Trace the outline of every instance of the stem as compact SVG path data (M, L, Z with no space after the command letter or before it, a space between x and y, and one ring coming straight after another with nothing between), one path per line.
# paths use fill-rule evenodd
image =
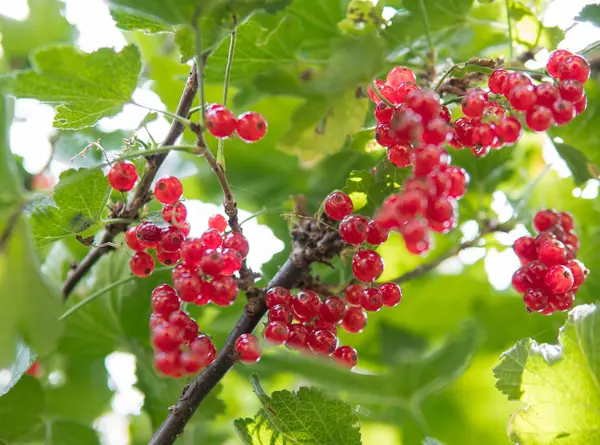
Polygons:
M233 17L234 29L231 34L230 39L230 44L229 48L224 81L223 100L223 106L227 107L228 96L228 92L235 49L237 32L236 31L235 26L237 22L237 18L235 13ZM218 162L225 168L225 161L224 148L225 138L218 138L217 158Z
M172 118L172 119L181 123L186 126L189 126L192 122L188 119L171 112L163 110L160 110L140 104L132 101L131 103L136 106L143 108L152 112L154 112L162 114L165 116Z
M206 57L202 53L202 35L201 28L198 23L200 15L200 11L197 9L194 21L195 48L196 54L194 59L197 70L197 82L199 89L200 124L201 128L205 128L205 105L204 82L204 69L206 62Z
M372 85L371 83L372 88L375 93L380 99L382 101L388 106L395 109L395 105L392 103L382 95L379 89L376 84L376 80L373 80Z
M466 96L458 96L453 98L452 98L442 103L442 105L446 106L447 105L453 103L460 102Z
M437 92L442 85L443 83L451 74L451 73L459 66L455 64L448 69L446 71L442 76L433 90Z
M197 148L193 145L163 145L147 150L146 149L138 150L131 151L124 153L112 162L121 162L119 161L135 158L139 156L148 157L154 156L160 154L164 154L168 153L172 151L180 151L193 152Z
M545 71L533 70L527 68L521 67L510 67L511 72L512 71L516 71L528 73L534 75L542 76L546 75L546 72Z
M125 223L129 224L135 221L136 220L132 220L123 218L111 218L100 222L104 225L112 224Z
M511 66L513 59L513 34L512 25L510 17L510 11L509 0L505 0L505 4L507 17L507 21L509 37L509 58L507 66Z
M429 24L427 12L425 7L424 0L419 0L419 5L423 20L426 32L426 36L428 41L428 43L430 50L430 55L429 60L435 60L435 48L431 34Z

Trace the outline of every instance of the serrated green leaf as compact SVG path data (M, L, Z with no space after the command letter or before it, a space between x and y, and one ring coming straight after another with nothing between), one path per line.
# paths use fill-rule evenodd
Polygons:
M588 4L581 10L575 20L581 22L589 22L597 26L600 26L600 4Z
M301 387L297 392L279 391L267 396L260 386L257 376L253 375L251 379L256 393L263 408L254 419L238 419L235 423L236 430L246 445L301 443L307 445L361 445L360 431L358 425L358 418L349 405L342 401L329 398L319 391L313 388Z
M174 28L166 23L160 21L155 17L150 17L144 16L142 12L137 12L134 14L122 9L111 9L111 15L117 26L119 28L126 31L140 31L151 34L166 32L174 32Z
M350 0L336 1L306 0L294 0L291 6L286 9L286 13L298 18L301 21L304 28L304 46L314 52L316 55L323 52L324 44L332 41L341 35L338 25L346 16L346 6Z
M35 431L39 428L42 422L41 415L42 417L44 406L44 395L40 384L37 379L25 375L9 392L0 397L0 441L5 441L9 443L17 442L19 438L26 436Z
M513 442L525 445L542 445L559 443L567 445L600 443L600 422L598 415L600 408L600 390L598 383L600 376L600 336L598 329L600 314L596 305L581 305L572 310L565 325L559 332L559 345L540 344L530 339L522 340L502 356L503 360L494 370L497 380L497 387L511 399L521 400L526 406L514 414L509 423L509 435Z
M89 54L84 53L73 47L65 46L54 46L43 49L33 54L32 59L33 69L19 72L11 76L0 78L0 88L19 98L33 98L47 103L58 104L53 125L57 128L76 130L94 125L101 118L111 116L119 112L125 103L129 102L136 87L141 67L140 53L136 45L128 45L120 53L106 47Z
M591 164L585 155L576 148L567 144L554 142L554 145L561 158L565 161L573 176L574 181L578 185L584 184L588 180L595 177L590 172L590 168Z
M100 168L89 170L85 169L75 170L69 170L61 174L60 180L50 197L35 205L30 216L34 238L38 247L49 244L67 236L84 232L98 222L110 194L110 187L107 179Z

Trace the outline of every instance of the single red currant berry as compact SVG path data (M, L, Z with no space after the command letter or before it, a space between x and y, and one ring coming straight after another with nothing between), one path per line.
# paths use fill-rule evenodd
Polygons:
M575 260L571 260L567 262L567 266L570 270L573 276L573 287L578 288L582 285L589 274L589 271L581 261Z
M530 311L537 312L543 311L547 307L548 303L548 294L546 290L540 289L535 289L531 288L526 290L523 299L526 306Z
M224 249L222 253L223 257L223 267L221 271L221 275L230 276L241 269L243 263L243 259L241 255L237 250L231 249Z
M587 97L584 95L579 101L575 102L574 101L574 106L576 115L580 115L581 114L586 110L587 106Z
M337 325L340 323L334 323L328 322L323 320L319 314L314 320L314 330L320 330L322 329L327 330L337 336L337 330L338 332Z
M155 288L152 293L152 308L155 313L167 316L180 308L180 302L176 292L172 287L166 284L162 284Z
M203 281L201 283L200 292L197 296L193 303L199 306L204 306L208 304L212 301L216 294L215 286L214 286L213 282Z
M178 251L170 252L161 250L160 248L157 248L156 255L157 260L162 264L166 266L170 266L176 264L180 259L180 252Z
M426 225L424 221L420 219L415 219L406 224L402 229L401 233L404 239L407 244L412 244L419 243L426 240L428 237L428 230Z
M168 204L164 206L161 213L164 221L169 224L173 224L177 225L182 223L186 221L187 215L187 209L182 202L177 202L173 204Z
M331 332L327 330L322 329L320 330L315 330L309 335L308 340L308 345L313 353L320 355L328 355L332 354L335 350L337 346L337 337Z
M558 78L559 68L562 63L567 57L572 56L571 52L563 49L559 49L552 52L547 63L546 67L549 74L554 78Z
M222 246L223 239L220 233L215 229L210 228L203 233L200 238L204 247L207 249L216 249Z
M526 111L530 109L536 102L536 94L532 85L518 85L509 91L508 98L510 103L516 110L521 111Z
M444 223L450 223L454 219L456 210L456 202L451 198L439 198L435 199L430 199L427 208L425 215L427 219L431 222Z
M389 124L383 124L379 123L376 127L374 134L375 139L380 146L389 147L398 142L398 141L393 132Z
M439 115L440 105L439 97L435 93L422 90L416 90L409 93L406 101L408 108L420 116L425 123L431 121Z
M525 272L524 268L520 268L512 275L512 285L515 290L519 293L524 294L526 290L532 287L532 285L529 281Z
M400 84L410 82L415 83L416 79L414 74L410 68L403 66L396 66L389 71L386 77L386 83L392 87L397 88Z
M486 147L490 147L496 144L498 139L495 130L495 126L489 124L483 123L479 123L474 127L473 136L473 140L477 146Z
M109 171L108 176L108 181L113 189L123 192L130 191L134 186L138 178L138 173L135 165L130 162L125 161L123 162L118 162L113 165Z
M340 322L343 318L346 310L346 306L342 299L336 296L330 296L324 300L321 306L319 314L322 320L326 322L336 324Z
M214 304L225 307L233 304L239 291L236 281L230 276L218 276L213 279L211 283L214 290L212 300Z
M158 248L162 251L167 252L174 252L179 250L184 240L184 236L180 230L173 226L169 226L161 230L161 237Z
M190 374L194 374L198 372L203 368L201 359L190 351L183 351L180 356L180 362L181 366L185 371L186 373Z
M441 118L438 117L433 119L428 122L424 129L422 138L424 143L429 144L437 145L442 143L446 141L450 135L448 123Z
M146 249L138 243L136 231L137 233L137 226L133 226L133 227L128 228L125 234L125 239L127 246L131 249L135 251L142 251Z
M200 262L205 251L205 248L201 240L197 238L188 238L182 242L180 251L181 253L181 257L186 264L191 267L195 267L199 266Z
M566 250L565 245L561 242L557 240L550 240L545 242L540 245L538 254L539 260L548 266L558 265L566 263Z
M283 304L287 305L291 307L293 301L293 297L288 289L279 286L275 286L267 290L265 296L265 300L267 308L271 308L276 305Z
M558 214L553 210L549 209L545 209L540 211L534 216L533 223L534 228L539 232L543 232L556 225L560 223L560 218Z
M545 275L546 275L548 268L545 264L538 260L534 260L526 264L523 269L526 276L530 283L532 288L543 288L544 286Z
M568 123L574 119L575 115L575 111L573 103L565 100L560 99L553 103L551 108L553 115L554 120L557 125L563 125Z
M387 307L393 307L397 305L401 302L402 298L402 292L400 287L396 283L392 282L387 282L389 283L384 283L379 286L379 290L383 298L383 305Z
M340 221L352 213L353 209L353 204L351 199L345 193L341 192L334 192L329 195L325 201L324 210L328 217L336 221Z
M508 77L509 73L504 69L497 69L492 72L489 78L488 82L488 86L491 92L497 94L502 94L504 90L504 86Z
M527 111L526 116L526 122L529 128L534 131L539 132L546 131L552 125L554 121L552 112L549 108L537 105L535 105Z
M183 343L183 331L177 326L169 324L164 325L160 325L154 328L151 333L151 338L153 346L158 350L163 351L172 351L177 349Z
M272 344L276 345L280 345L285 343L288 339L289 335L289 331L288 324L280 321L270 321L265 327L263 334L265 340Z
M293 300L292 307L295 318L300 321L308 321L315 317L319 312L321 303L319 297L315 292L308 290L301 290Z
M471 94L468 92L466 96L462 100L461 104L463 113L467 116L473 119L478 119L482 117L486 102L484 97L480 94L476 93L475 94Z
M177 290L181 300L185 302L194 302L200 293L202 288L202 281L200 277L196 275L188 275L180 278L174 282L174 285Z
M345 289L345 293L346 301L349 306L360 306L361 295L363 290L365 289L365 286L358 284L351 284Z
M561 81L570 80L575 80L583 84L587 81L590 75L590 66L586 59L577 55L573 55L564 59L560 65L558 71L558 77Z
M573 218L571 214L567 212L560 212L559 214L560 222L564 230L568 232L574 229L574 222Z
M210 338L205 335L201 335L191 342L190 341L189 349L193 354L200 358L203 367L208 366L214 362L216 354L216 348Z
M239 361L245 364L253 364L259 361L261 356L261 349L259 341L257 337L252 334L247 333L240 335L235 342L235 350Z
M167 376L174 376L178 374L180 367L180 355L179 351L173 351L165 352L161 351L156 354L154 361L154 365L157 371L161 374Z
M377 103L375 108L374 115L378 123L389 124L391 121L394 110L394 108L390 107L385 102L381 101Z
M204 274L214 277L220 275L223 269L224 265L224 261L222 253L217 250L211 249L205 250L205 252L200 261L200 267Z
M536 243L534 239L528 236L524 236L517 239L513 245L513 249L516 255L522 260L527 262L532 261L537 259L537 254Z
M150 275L154 270L155 265L153 257L149 253L139 251L139 252L134 253L130 261L130 268L133 274L139 277L146 277Z
M521 72L513 72L508 75L505 84L504 82L504 87L503 94L508 98L510 91L514 88L519 85L532 85L532 80L525 73Z
M179 310L170 314L168 320L169 325L178 327L182 332L182 336L183 340L186 344L192 341L197 337L198 333L198 326L195 320L190 317L187 313L181 310Z
M585 93L584 88L582 84L576 80L571 79L559 83L559 89L560 95L563 99L574 103L582 99Z
M361 294L361 305L364 310L371 312L376 312L380 310L383 305L383 295L378 289L374 288L365 288Z
M408 144L398 143L388 147L387 154L388 160L394 165L399 168L404 168L410 166L411 162L411 157L412 147Z
M426 146L421 148L416 149L414 156L414 163L413 172L416 177L426 176L441 165L443 165L447 163L446 157L441 150L434 146Z
M547 82L543 82L535 87L536 102L537 104L545 107L550 108L554 102L560 98L560 94L558 89L553 83Z
M358 360L358 356L356 350L350 346L341 346L334 351L333 356L336 362L340 365L351 370L357 365Z
M569 291L573 286L574 282L574 278L572 273L568 267L563 265L554 265L548 269L548 271L545 277L545 284L547 289L552 293L563 293Z
M466 192L467 185L469 181L469 177L467 172L462 168L454 166L449 166L445 169L445 173L449 176L450 180L450 188L448 192L448 196L456 199L460 199Z
M397 104L401 104L406 102L409 94L412 92L420 89L415 82L405 82L400 84L396 87L393 96L393 100L390 102Z
M173 283L177 283L181 279L192 275L196 275L198 272L198 266L191 266L190 264L183 262L174 267L172 271L172 279Z
M364 217L357 215L351 215L344 218L339 225L339 232L342 239L346 242L353 245L358 245L365 241L367 235L368 225L368 221Z
M367 227L367 232L366 241L370 244L375 245L379 245L383 243L387 240L389 235L389 231L384 228L375 220L370 220Z
M205 113L205 117L206 127L213 136L220 138L225 138L231 136L236 129L237 121L234 113L223 107L213 109Z
M366 282L374 282L382 273L384 268L384 264L382 259L378 253L372 250L361 250L356 252L352 261L352 270L355 277L361 281Z
M515 143L520 137L522 132L522 128L521 124L517 118L510 116L499 118L496 124L496 132L499 138L503 143L510 144Z
M359 307L349 307L346 312L341 324L342 328L349 333L361 333L366 326L367 322L367 314Z
M293 315L292 310L290 305L284 304L277 304L269 309L268 314L268 321L279 321L284 323L289 324L293 321Z
M549 295L549 305L554 311L558 311L563 312L569 310L573 305L575 297L574 293L570 291L560 294L553 294Z
M136 231L136 235L139 245L145 248L156 248L161 240L162 232L160 228L154 224L150 222L142 222L138 227Z
M239 137L246 142L255 142L263 138L267 131L267 122L261 114L256 112L246 112L237 117L238 118L236 130Z
M404 107L406 108L397 108L394 112L388 130L384 128L383 130L389 131L389 134L383 133L384 137L388 137L383 142L388 142L386 146L390 146L396 143L410 143L414 141L420 141L422 137L423 127L423 121L422 117L411 109ZM377 135L377 127L376 129L376 137ZM380 128L380 133L383 131Z
M156 182L154 189L154 193L157 200L163 204L173 204L177 202L181 197L183 193L183 187L180 181L176 177L172 176L168 176L160 179Z
M249 252L249 246L248 242L246 238L242 233L236 232L231 232L224 236L222 245L225 250L227 248L237 250L244 259L246 258Z
M227 227L227 221L224 216L220 214L217 214L213 215L209 218L208 223L209 228L216 230L221 233L223 233Z
M308 338L309 334L307 329L304 325L300 324L292 324L288 326L289 330L289 334L288 338L286 342L286 346L291 349L302 350L306 350L308 347Z

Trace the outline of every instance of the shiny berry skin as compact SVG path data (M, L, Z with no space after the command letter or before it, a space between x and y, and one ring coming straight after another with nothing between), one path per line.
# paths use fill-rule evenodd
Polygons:
M522 131L522 127L520 122L515 118L511 116L506 116L508 117L503 117L497 121L496 126L496 132L500 140L505 143L510 144L514 143L520 138Z
M410 144L401 143L397 143L387 148L387 154L388 160L394 165L399 168L404 168L410 166L411 162L411 153L412 149Z
M349 306L355 306L360 307L361 293L366 287L360 284L351 284L345 289L345 293L346 301Z
M524 236L517 239L513 245L513 249L516 255L521 259L527 261L532 261L537 259L536 243L534 239L528 236Z
M161 232L161 237L158 248L163 251L168 252L174 252L180 249L184 238L183 234L180 230L173 226L165 227Z
M361 281L366 282L373 282L383 273L384 265L383 261L379 254L372 250L361 250L356 252L352 261L352 271L355 277Z
M581 261L575 260L570 260L567 262L567 266L570 270L573 276L573 287L578 288L583 284L586 278L589 273L589 271Z
M182 242L180 251L181 253L181 257L186 264L191 267L195 267L199 266L201 260L205 250L205 248L201 240L197 238L188 238Z
M340 221L352 213L353 209L353 204L351 199L345 193L341 192L333 192L326 198L324 206L324 210L328 217L336 221Z
M532 85L518 85L509 91L508 97L509 101L513 108L519 111L526 111L530 109L536 102L536 94Z
M293 320L293 315L292 310L290 305L286 304L277 304L273 306L268 310L268 321L280 321L287 324L291 323Z
M222 246L223 240L220 233L215 229L208 228L201 236L200 239L203 245L207 249L216 249Z
M194 302L200 293L201 289L202 281L200 277L196 275L188 275L180 278L173 283L178 292L180 299L185 302Z
M574 293L570 291L560 294L553 294L549 296L549 304L551 308L555 311L563 312L568 310L572 307L574 303L575 297Z
M315 330L309 335L308 340L308 345L311 350L316 354L321 355L328 355L332 354L335 350L337 346L337 337L331 332L327 330L323 329L318 329L320 330Z
M561 97L566 100L574 103L582 99L585 93L583 85L579 82L575 80L570 79L563 82L560 82L558 87Z
M531 287L531 285L523 268L519 268L512 276L512 285L515 290L519 293L524 294L527 289Z
M162 264L166 266L171 266L177 263L180 259L180 252L176 251L170 252L161 250L160 248L157 248L156 253L156 259Z
M376 127L374 134L374 136L378 144L385 147L389 147L396 143L397 141L392 130L391 129L389 124L385 124L380 123Z
M216 348L212 342L210 338L205 335L201 335L191 342L190 341L189 350L200 359L202 366L204 367L208 366L214 362L216 354Z
M547 82L543 82L535 87L536 103L539 105L544 106L550 108L554 102L560 98L560 94L558 89L553 83Z
M368 225L368 221L364 217L357 215L351 215L344 218L339 225L339 232L342 239L346 242L353 245L358 245L365 241L367 235Z
M209 228L216 230L221 233L223 233L227 227L227 221L225 217L220 214L217 214L213 215L209 218L208 223Z
M410 82L415 83L416 79L414 74L410 68L403 66L396 66L389 71L386 77L386 83L393 88L397 88L400 84Z
M520 72L513 72L508 75L505 84L504 82L504 87L503 94L508 97L512 89L519 85L531 85L532 83L531 78L524 73Z
M221 274L224 266L224 261L222 253L217 250L209 249L205 251L205 252L200 261L200 267L203 273L210 276L215 277Z
M531 311L535 312L539 312L545 309L548 305L548 294L546 290L540 289L527 289L524 295L523 300L527 308Z
M155 288L152 293L152 308L155 313L167 316L180 308L180 301L175 290L171 286L164 284Z
M155 326L151 333L151 338L153 346L160 351L172 351L177 349L183 342L183 331L180 327L170 324Z
M433 146L425 146L416 150L414 156L414 163L413 172L416 177L426 176L436 168L446 163L445 155L441 150Z
M391 102L400 104L406 102L409 94L414 91L419 89L415 82L405 82L400 84L396 87L393 95L394 100Z
M341 346L334 351L333 356L335 362L342 366L351 370L357 365L358 360L358 356L356 350L350 346Z
M182 336L183 342L187 344L192 341L197 337L198 333L198 326L195 320L190 317L187 313L181 310L178 310L169 315L168 322L169 325L178 327L182 332Z
M330 331L332 333L337 336L338 330L337 325L338 327L338 323L334 323L328 322L323 320L319 314L314 320L314 330L318 330L322 329Z
M590 66L586 59L577 55L573 55L564 59L559 66L558 73L558 78L562 81L571 80L575 80L583 84L587 81L590 75Z
M247 257L249 250L249 245L247 240L244 235L238 232L231 232L224 236L222 245L224 249L227 248L237 250L243 258Z
M161 214L165 222L169 224L174 224L178 225L186 221L187 215L187 209L184 204L180 202L177 202L173 204L168 204L163 207Z
M245 364L253 364L259 361L261 356L261 349L259 341L257 337L252 334L245 333L239 336L236 340L234 345L236 354L239 361Z
M548 268L545 264L538 260L534 260L526 264L523 268L524 273L526 277L531 284L531 287L538 288L542 288L544 285L545 276L547 272Z
M549 268L546 274L545 281L546 288L552 293L563 293L569 291L573 286L574 282L574 278L572 273L568 267L563 265L556 265Z
M304 350L308 348L308 338L309 334L307 328L301 324L293 324L288 326L289 330L289 335L287 340L285 344L289 348L299 350Z
M429 144L437 145L441 143L446 141L449 135L449 127L448 123L441 118L438 117L433 119L428 122L424 129L422 139L424 143Z
M375 245L379 245L385 242L388 238L389 232L385 229L375 220L368 221L366 241L370 244Z
M376 312L380 310L383 305L383 296L379 289L375 288L365 288L361 294L361 307L367 311L372 312Z
M565 100L559 99L552 105L551 110L552 111L554 120L556 125L563 125L568 123L574 119L575 115L575 111L573 103Z
M255 142L263 138L267 131L267 122L261 114L256 112L246 112L238 116L236 130L239 137L246 142Z
M388 85L385 81L376 78L375 83L376 87L383 97L392 102L394 101L395 97L395 93L394 88ZM372 102L377 103L381 101L380 97L376 93L373 89L372 85L369 85L367 89L368 96Z
M315 317L319 313L321 304L319 297L315 292L308 290L301 290L293 300L292 307L295 318L301 321L308 321Z
M280 321L270 321L265 327L263 334L265 340L274 345L280 345L285 343L288 339L289 335L289 331L288 324Z
M130 268L133 274L139 277L146 277L150 275L154 271L155 263L153 257L148 253L139 251L134 253L134 254L130 260Z
M200 293L196 297L193 303L199 306L204 306L208 304L212 301L216 294L216 290L213 282L209 282L202 280L200 284Z
M570 51L559 49L554 51L550 55L550 56L546 66L548 72L553 78L558 78L559 68L563 61L568 57L572 56L572 53Z
M142 251L146 249L138 242L137 235L137 226L133 226L133 227L128 228L125 234L125 241L128 247L133 250L136 251Z
M225 307L233 304L237 297L239 290L236 281L230 276L219 276L214 278L211 283L214 290L212 300L214 304Z
M406 103L409 109L410 109L422 118L423 122L428 122L439 116L440 106L439 98L434 93L423 90L415 90L408 94Z
M495 126L490 125L485 123L480 123L474 127L473 134L473 140L476 145L483 147L490 147L497 142L497 138L495 130Z
M223 106L222 108L215 108L205 113L205 117L206 127L212 135L218 138L225 138L231 136L234 132L236 130L237 122L235 115Z
M393 307L397 305L401 302L402 298L402 292L400 287L395 282L391 282L381 284L378 288L383 298L383 305L387 307Z
M465 193L469 179L468 173L462 168L454 166L448 166L445 170L445 172L448 176L450 180L450 187L448 191L448 196L456 199L460 199Z
M375 108L374 115L378 123L389 124L391 121L394 110L395 109L389 106L384 102L378 102Z
M537 105L535 105L527 111L526 118L526 122L529 128L534 131L538 132L545 131L551 126L554 121L552 112L549 108Z
M150 222L143 222L137 227L136 234L137 240L140 246L147 248L153 248L157 247L160 241L162 236L162 232L160 228L154 224Z
M366 326L367 322L367 314L359 307L349 307L346 312L341 324L342 328L349 333L361 333Z
M579 101L575 102L574 101L574 106L576 115L582 114L586 109L587 107L587 98L585 94L584 95Z
M559 214L560 222L562 226L565 231L571 231L574 227L574 222L573 218L571 214L567 212L560 212Z
M293 297L288 289L279 286L275 286L267 290L265 296L265 300L267 308L271 308L279 304L283 304L287 305L291 307L293 301Z
M502 94L503 92L506 81L509 74L505 69L498 69L493 71L489 78L488 82L488 86L491 92L497 94Z
M155 198L163 204L173 204L177 202L181 197L183 193L183 187L179 179L173 176L169 176L159 179L156 183L154 189Z
M189 235L191 227L188 221L183 221L185 222L179 223L175 222L174 225L181 230L185 237L187 238Z
M558 265L566 263L566 250L565 245L561 242L557 240L550 240L541 244L539 248L538 254L539 260L548 266Z
M343 318L345 314L346 310L346 306L342 299L336 296L332 296L325 299L321 305L319 314L322 320L326 322L336 324L340 322Z
M108 181L112 188L118 191L125 192L130 191L134 186L138 178L138 173L135 165L130 162L124 161L115 163L108 172Z
M183 351L180 356L180 364L184 371L189 374L194 374L198 372L203 368L201 358L190 351Z
M154 365L157 371L161 374L167 376L174 376L178 374L180 367L180 356L179 351L175 351L165 352L161 351L156 354L154 361Z
M560 222L560 218L558 214L554 211L550 209L540 210L534 217L533 222L534 227L538 232L542 232L547 230Z
M230 276L241 269L243 263L243 259L241 255L237 250L231 249L225 249L222 251L223 259L223 267L220 273L223 275Z
M463 113L467 116L473 119L479 119L483 114L485 107L485 100L483 96L479 94L471 94L467 93L467 94L462 100L461 104Z

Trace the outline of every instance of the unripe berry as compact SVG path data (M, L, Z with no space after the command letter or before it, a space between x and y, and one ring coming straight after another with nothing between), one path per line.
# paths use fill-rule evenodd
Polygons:
M118 162L113 165L109 171L108 176L108 181L112 188L118 191L125 192L130 191L134 186L138 178L138 173L135 165L127 161Z
M163 204L174 204L181 198L183 191L183 187L179 179L173 176L169 176L159 179L156 183L154 189L154 193L157 200Z
M340 221L352 213L353 209L353 204L351 200L345 193L341 192L333 192L326 198L324 206L324 210L328 217L336 221Z
M150 275L154 270L155 265L153 257L149 253L139 251L135 252L130 261L130 268L133 274L139 277L146 277Z
M350 346L341 346L334 351L333 356L335 360L338 364L351 370L356 366L358 360L358 356L356 350Z

